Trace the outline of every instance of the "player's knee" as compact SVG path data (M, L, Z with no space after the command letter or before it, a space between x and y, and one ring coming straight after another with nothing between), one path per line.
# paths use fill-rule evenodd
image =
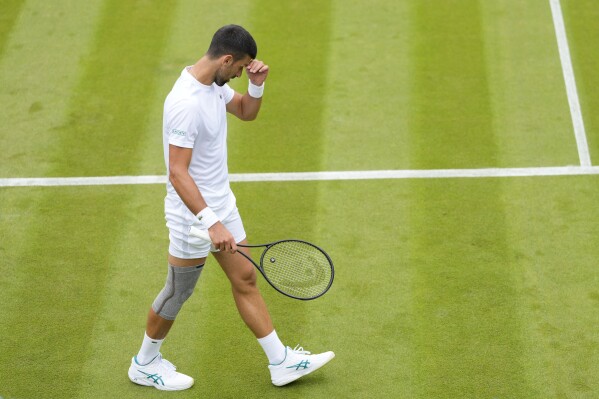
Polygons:
M164 287L152 304L152 308L156 314L168 320L174 320L183 305L193 293L198 280L203 269L203 265L192 267L176 267L169 264L169 268L166 282Z
M194 291L194 289L193 288L189 288L181 293L181 295L177 297L178 300L181 305L190 298Z
M255 289L257 285L257 276L255 268L253 267L247 267L239 271L236 275L231 281L233 288L238 291L246 291Z

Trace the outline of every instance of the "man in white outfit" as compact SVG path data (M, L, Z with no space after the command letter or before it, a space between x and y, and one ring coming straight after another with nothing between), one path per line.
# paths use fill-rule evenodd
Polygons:
M229 183L227 163L227 112L245 121L254 120L260 110L265 81L270 68L256 58L257 46L250 33L238 25L226 25L216 32L206 54L193 65L185 68L165 101L163 127L164 156L168 172L167 193L165 200L165 212L170 241L169 248L167 281L150 308L144 337L139 353L132 359L128 374L131 381L140 385L153 386L162 390L180 390L190 388L194 382L193 378L177 371L174 365L161 357L160 347L184 302L191 296L211 248L210 244L191 236L189 232L192 225L208 231L214 247L213 254L230 281L235 302L242 319L258 340L268 358L272 384L279 386L287 384L321 367L334 357L333 351L313 355L301 348L292 349L283 345L278 337L263 299L256 285L256 271L251 263L235 252L248 250L236 245L247 243L242 221ZM249 78L248 92L242 96L226 85L230 79L241 76L244 68Z

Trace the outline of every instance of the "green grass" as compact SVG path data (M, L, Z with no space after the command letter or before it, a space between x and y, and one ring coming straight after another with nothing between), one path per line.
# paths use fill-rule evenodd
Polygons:
M27 1L3 1L0 29L0 178L164 174L161 143L162 101L182 69L202 55L214 30L231 21L248 27L258 41L259 54L271 67L261 116L252 124L229 120L230 170L235 173L334 170L416 169L559 166L579 163L549 6L547 1L523 2L514 0L425 2L265 1L208 3L186 0L176 2L130 1ZM259 281L280 337L290 346L299 343L310 351L335 350L337 358L319 372L282 389L271 386L263 352L237 314L224 273L212 259L163 347L164 355L197 380L193 389L167 395L176 398L305 398L596 398L599 394L599 305L597 176L236 183L232 184L252 242L295 236L322 244L336 262L336 280L330 292L314 302L299 302L284 297ZM163 185L0 188L0 396L4 398L160 398L166 394L129 383L125 372L141 341L148 308L164 281L168 240L162 209L165 192ZM592 0L562 2L592 160L598 156L597 84L597 5ZM231 84L242 92L247 84L245 77Z

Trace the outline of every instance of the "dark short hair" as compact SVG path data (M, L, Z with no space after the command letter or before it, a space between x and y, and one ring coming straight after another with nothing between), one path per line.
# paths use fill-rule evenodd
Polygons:
M231 24L224 26L215 32L207 53L212 58L217 58L228 54L233 55L234 59L238 60L248 56L253 59L257 56L257 46L255 41L249 32L240 26Z

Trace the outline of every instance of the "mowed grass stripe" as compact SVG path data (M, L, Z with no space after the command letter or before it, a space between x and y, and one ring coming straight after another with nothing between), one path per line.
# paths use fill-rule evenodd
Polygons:
M409 144L409 111L411 71L409 55L412 25L409 2L401 1L380 1L375 6L370 2L350 2L339 0L333 2L333 15L328 74L326 80L327 93L324 119L325 161L323 170L353 170L410 169Z
M139 141L145 137L147 113L151 106L163 49L175 7L168 3L161 3L150 7L142 2L123 2L114 0L105 2L101 23L95 34L95 42L85 62L86 70L75 89L68 122L57 131L61 145L51 154L55 164L51 174L55 176L87 176L121 174L135 174L141 157L137 150L143 144ZM149 126L153 131L157 126Z
M521 358L522 350L523 321L519 315L520 299L515 283L521 272L505 256L510 253L506 231L505 206L502 199L505 195L502 181L458 181L454 180L414 183L410 209L410 225L414 234L407 245L414 274L414 300L413 337L416 354L415 390L424 398L485 397L529 397L529 383L526 379Z
M37 222L26 233L28 243L16 257L18 264L13 276L8 315L1 335L12 337L11 345L0 354L1 375L12 375L11 384L2 394L17 397L70 397L77 391L84 358L96 317L95 311L100 308L112 256L122 235L122 223L132 216L127 206L131 198L128 189L96 188L86 190L82 188L46 190L31 198L36 204L36 211L27 215ZM53 174L97 172L105 174L135 166L138 135L133 132L144 130L146 98L151 96L153 88L151 79L144 84L139 81L160 59L165 35L170 27L172 7L166 4L152 7L115 1L105 3L92 55L72 101L71 123L60 130L60 146L52 154L56 162ZM121 131L125 123L136 129ZM117 59L127 59L125 68Z
M599 165L599 115L596 110L599 106L599 95L596 89L599 85L599 78L597 71L599 64L599 55L596 50L599 45L599 6L596 1L591 0L577 1L561 0L568 39L581 107L592 162Z
M250 25L258 44L258 58L263 60L271 66L260 115L256 121L249 124L231 120L230 148L230 172L312 171L321 169L323 148L323 108L326 95L326 83L331 33L331 1L277 2L266 0L257 0L252 2L251 20ZM246 91L245 86L239 90Z
M509 393L517 397L526 397L527 383L523 378L519 356L520 350L521 321L516 315L518 299L513 286L515 270L503 262L503 255L508 251L502 180L466 181L453 180L415 183L409 217L414 234L408 245L414 276L414 341L417 363L415 390L422 397L502 397ZM440 3L434 8L425 3L414 4L413 92L414 116L411 126L412 141L411 145L412 163L418 167L465 167L472 164L488 166L495 164L498 158L498 151L493 133L481 12L478 0Z
M596 327L599 323L599 272L597 268L599 248L596 244L599 227L594 221L599 217L599 210L596 199L599 192L596 176L557 178L544 182L527 178L509 181L505 191L512 194L506 198L508 236L510 245L506 259L516 270L520 270L515 286L520 292L521 304L520 313L525 322L523 355L526 376L535 389L529 394L512 397L545 398L574 397L591 399L597 397L599 383L596 377L599 373L599 335Z
M2 12L0 15L0 59L4 52L6 44L11 33L13 27L20 14L20 12L25 2L24 0L3 0L2 5Z
M45 176L53 164L48 155L56 146L57 139L56 129L66 123L73 88L77 83L83 69L81 60L89 50L89 44L99 15L101 0L94 0L66 4L62 2L43 2L31 0L23 5L18 19L12 29L7 46L0 61L0 119L4 122L0 128L0 146L3 155L0 161L0 175L8 177L27 176Z
M414 272L407 244L419 229L409 223L415 183L406 181L371 181L358 182L342 181L318 182L321 194L318 205L318 242L329 251L336 268L335 282L331 289L322 299L322 307L314 317L323 327L332 329L322 337L326 346L336 352L336 359L326 368L327 378L323 385L327 397L384 398L418 398L413 373L418 370L416 366L421 360L414 344Z
M410 150L412 169L442 169L478 167L491 167L496 165L497 151L493 129L485 53L484 36L478 0L444 2L433 8L427 3L413 2L411 13L412 22L411 59L411 87Z
M325 307L311 314L310 319L333 330L323 336L323 346L335 351L337 357L327 368L328 378L322 385L326 397L385 398L415 398L413 375L417 354L414 350L411 320L413 315L412 272L405 249L406 239L410 236L408 218L410 201L406 201L410 194L405 188L409 183L388 180L351 182L334 181L315 183L319 188L315 222L318 240L329 250L336 267L335 284L323 299ZM333 1L332 23L324 123L324 170L346 170L411 169L410 150L410 82L412 76L409 44L413 27L409 2L388 1L378 2L359 2Z

